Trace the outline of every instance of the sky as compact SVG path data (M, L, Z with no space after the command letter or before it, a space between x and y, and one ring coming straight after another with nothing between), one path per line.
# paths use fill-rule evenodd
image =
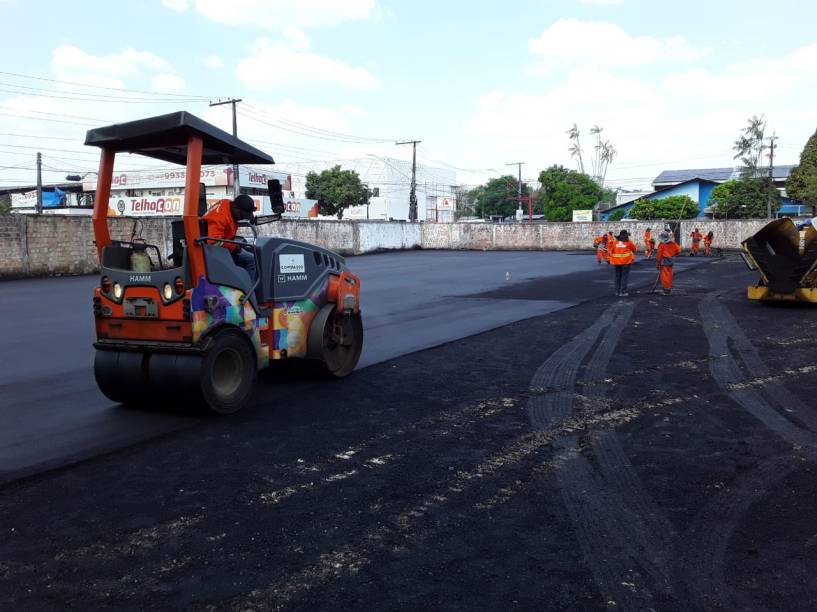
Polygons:
M297 176L332 165L375 157L410 158L412 147L395 145L396 140L421 139L417 154L420 164L456 169L458 183L472 185L517 170L507 164L523 160L523 179L535 180L541 170L555 163L577 169L566 131L575 123L580 130L586 165L594 150L590 129L596 124L618 152L606 176L610 188L644 189L661 170L734 166L732 144L752 115L764 115L768 132L778 135L775 164L797 163L803 144L817 127L817 4L791 0L766 1L554 0L491 2L448 0L133 0L129 2L2 0L5 54L0 63L0 185L34 184L36 151L42 152L45 182L62 181L66 175L95 171L99 152L82 144L87 129L184 109L231 131L230 105L211 107L209 102L238 97L238 136L273 155L279 169ZM116 168L140 170L156 165L143 157L120 156Z

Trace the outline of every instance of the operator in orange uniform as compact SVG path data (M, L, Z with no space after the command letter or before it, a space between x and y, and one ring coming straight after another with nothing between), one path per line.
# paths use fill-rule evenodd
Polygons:
M690 256L695 256L699 251L701 242L703 235L696 226L690 236L692 240L692 247L691 251Z
M627 290L630 268L635 259L635 255L637 251L636 245L630 239L627 230L621 230L615 241L610 246L608 243L608 253L612 264L615 270L615 290L617 296L625 297L629 295Z
M228 199L221 199L208 210L202 218L207 224L207 236L218 239L235 240L238 228L238 222L242 220L254 220L255 203L249 195L241 194L232 201ZM257 275L255 259L254 255L235 244L222 242L218 240L207 241L217 246L221 246L229 250L234 262L248 272L252 281L256 280Z
M712 252L712 244L714 239L714 235L713 231L709 231L705 236L703 240L704 246L704 252L706 256L711 256Z
M674 257L681 253L681 247L675 242L671 233L664 231L659 234L660 243L657 248L656 253L656 265L659 269L660 280L663 288L664 295L670 295L673 282L673 269Z
M595 237L593 243L596 249L597 259L597 263L600 265L607 257L607 239L606 234L604 234Z
M651 228L646 228L644 235L644 243L645 256L648 260L652 253L653 244L651 234Z

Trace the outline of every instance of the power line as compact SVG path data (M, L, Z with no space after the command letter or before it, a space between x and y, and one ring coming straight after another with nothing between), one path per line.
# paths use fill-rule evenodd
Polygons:
M95 89L99 89L111 91L120 91L124 92L146 94L185 98L190 97L189 94L179 94L167 92L160 93L143 90L132 89L95 85L85 83L55 79L5 71L0 71L0 74L34 80L77 86ZM204 102L214 96L199 96Z

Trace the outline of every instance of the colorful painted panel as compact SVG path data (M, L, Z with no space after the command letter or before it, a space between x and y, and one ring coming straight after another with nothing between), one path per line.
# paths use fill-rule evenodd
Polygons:
M327 303L328 279L327 279L304 300L285 302L275 302L273 313L274 347L271 357L275 359L288 358L304 358L307 354L307 341L311 322L321 307Z
M258 317L255 310L249 301L241 305L240 300L244 293L237 289L212 284L202 275L193 291L191 297L191 313L193 321L193 339L196 343L212 328L225 324L235 325L246 333L255 347L259 369L266 367L269 361L269 347L261 343L261 332L268 329L269 321L266 317Z

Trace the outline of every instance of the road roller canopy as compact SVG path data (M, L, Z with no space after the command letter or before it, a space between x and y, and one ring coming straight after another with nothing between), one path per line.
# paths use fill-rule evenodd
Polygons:
M134 153L182 165L186 164L187 147L189 136L198 135L203 139L202 164L274 164L273 157L197 117L184 111L123 123L115 124L90 130L86 134L85 145L99 147L110 151Z

